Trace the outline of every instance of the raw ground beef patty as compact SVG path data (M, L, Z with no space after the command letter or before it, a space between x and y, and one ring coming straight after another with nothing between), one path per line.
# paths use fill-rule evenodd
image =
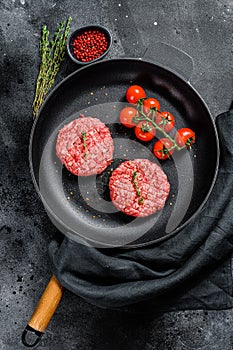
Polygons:
M110 196L113 203L119 210L128 215L138 217L142 217L150 215L163 208L164 206L170 190L170 185L164 172L158 165L146 159L137 159L132 161L126 161L120 164L113 172L109 182Z
M61 161L72 174L80 176L89 176L103 172L112 160L114 148L113 141L109 130L106 125L97 118L87 117L81 117L74 120L62 128L59 132L56 145L56 151L57 155Z

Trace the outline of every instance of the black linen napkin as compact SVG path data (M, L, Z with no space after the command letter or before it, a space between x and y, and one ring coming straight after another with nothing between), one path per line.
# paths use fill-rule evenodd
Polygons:
M233 110L219 116L216 123L219 132L221 152L219 172L216 183L207 203L197 218L177 234L166 241L143 248L126 250L118 249L98 249L79 244L65 238L60 246L55 240L50 245L50 254L54 273L63 286L91 303L104 308L134 311L148 311L152 312L191 309L225 309L233 307L232 276L230 257L233 251Z

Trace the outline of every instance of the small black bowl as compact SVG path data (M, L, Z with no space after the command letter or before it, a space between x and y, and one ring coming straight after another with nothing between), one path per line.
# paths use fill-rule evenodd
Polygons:
M112 37L108 29L100 25L96 25L92 24L94 25L88 25L80 28L72 32L69 36L67 42L67 50L70 57L75 63L82 65L86 65L97 61L102 59L102 58L106 56L110 49L112 42ZM83 62L77 59L75 55L74 56L74 51L72 43L74 39L75 38L80 35L84 32L90 30L92 31L97 30L102 33L106 36L108 42L108 46L105 52L97 58L87 62Z

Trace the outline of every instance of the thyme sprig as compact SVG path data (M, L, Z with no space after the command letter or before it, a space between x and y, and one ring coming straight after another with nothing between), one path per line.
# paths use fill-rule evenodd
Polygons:
M137 173L135 170L132 175L132 181L138 197L139 197L138 202L139 204L143 204L144 203L144 199L141 194L141 191L138 185L136 177L137 177Z
M86 151L87 143L86 142L87 138L86 140L86 132L82 132L81 135L81 136L83 143L84 150ZM86 158L88 157L88 153L86 152L84 154L85 159Z
M33 114L35 118L38 114L39 110L45 99L45 97L54 84L56 76L60 68L61 62L64 60L66 48L66 43L70 30L70 25L72 18L69 16L67 20L61 22L56 31L54 35L53 40L49 41L49 31L46 25L43 26L42 29L40 45L40 52L41 60L38 77L37 76L36 89L33 104Z

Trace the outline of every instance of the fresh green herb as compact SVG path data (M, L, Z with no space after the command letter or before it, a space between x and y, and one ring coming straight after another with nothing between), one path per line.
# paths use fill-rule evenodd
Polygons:
M82 132L81 135L81 136L83 143L84 150L86 150L87 145L86 140L86 132ZM85 159L86 158L88 157L88 153L86 151L84 154Z
M82 132L81 135L82 139L84 143L83 146L84 144L84 149L87 145L86 144L86 132Z
M144 203L144 199L141 195L141 191L139 187L136 179L137 175L137 173L135 170L132 175L132 181L134 185L137 195L139 198L138 202L139 204L143 204Z
M137 173L135 170L132 175L133 183L135 184L136 183L136 179Z
M138 201L139 204L143 204L144 202L144 198L142 196Z
M33 114L35 118L38 114L39 110L45 99L45 97L54 84L56 76L60 68L61 63L64 59L66 48L66 43L70 30L70 25L72 18L68 17L67 21L62 21L55 32L53 40L49 42L49 32L45 24L42 28L42 32L40 46L40 50L41 62L36 84L36 89L33 104Z

